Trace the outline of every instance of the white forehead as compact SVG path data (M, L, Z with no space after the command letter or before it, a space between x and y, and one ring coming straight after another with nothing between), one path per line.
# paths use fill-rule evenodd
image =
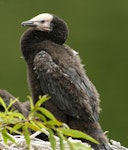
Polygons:
M49 22L50 21L51 22L53 18L53 16L52 15L47 13L42 13L44 14L40 14L36 16L29 20L34 21L39 21L44 20Z

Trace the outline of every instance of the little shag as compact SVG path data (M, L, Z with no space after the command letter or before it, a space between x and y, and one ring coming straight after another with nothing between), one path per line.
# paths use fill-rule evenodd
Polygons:
M108 142L99 123L99 113L100 109L99 104L99 95L95 87L89 79L86 74L80 59L78 53L68 46L65 42L68 36L68 27L66 23L60 18L55 15L47 13L43 13L27 21L22 22L22 25L30 28L24 32L21 38L21 51L27 65L28 78L28 82L33 99L34 103L38 100L40 95L48 94L51 98L49 101L45 102L43 106L53 113L57 119L61 121L66 123L70 127L84 132L88 134L94 138L99 141L100 144L98 145L91 142L87 141L95 150L111 150L108 144Z

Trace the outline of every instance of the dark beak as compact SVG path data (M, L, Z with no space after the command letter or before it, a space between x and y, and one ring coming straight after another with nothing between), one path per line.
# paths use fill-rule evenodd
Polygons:
M37 26L36 22L28 20L29 21L25 21L20 24L23 26L36 27Z

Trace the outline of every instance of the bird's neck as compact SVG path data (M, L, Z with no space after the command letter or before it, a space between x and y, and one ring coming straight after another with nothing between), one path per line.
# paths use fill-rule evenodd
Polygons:
M42 43L44 41L49 41L54 42L60 45L62 45L65 41L66 40L62 39L61 38L62 35L60 34L64 34L63 32L61 33L56 34L52 33L48 32L50 33L42 32L44 31L39 31L31 29L30 29L26 31L25 30L25 34L24 32L21 38L21 50L23 55L26 60L31 57L35 55L33 54L35 54L41 49L35 49L35 47L37 48L38 46L36 45L40 45L40 43ZM60 35L60 37L56 36L59 35Z

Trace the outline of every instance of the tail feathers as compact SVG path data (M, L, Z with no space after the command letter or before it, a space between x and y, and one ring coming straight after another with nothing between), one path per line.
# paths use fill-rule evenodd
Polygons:
M91 147L95 150L112 150L112 149L109 144L108 141L107 137L105 135L101 129L97 129L99 130L95 130L93 133L93 131L89 134L90 133L86 133L95 139L100 143L98 144L96 144L92 142L88 141L86 141L87 143L91 145ZM83 139L82 141L84 141Z
M109 146L108 141L108 140L101 127L99 123L97 122L85 122L85 121L80 119L70 118L68 125L70 126L70 128L74 129L79 130L89 135L99 142L101 144L96 144L92 142L83 140L84 139L80 139L84 142L86 142L91 145L94 150L111 150L113 149Z
M100 143L98 144L97 144L90 142L89 143L92 147L93 148L95 149L93 150L112 150L112 149L108 143L108 140L106 136L101 128L100 124L98 123L93 123L93 125L90 125L89 128L86 133L95 139Z
M98 145L99 144L90 143L91 147L95 150L114 150L109 146L110 145L106 142L103 143Z

